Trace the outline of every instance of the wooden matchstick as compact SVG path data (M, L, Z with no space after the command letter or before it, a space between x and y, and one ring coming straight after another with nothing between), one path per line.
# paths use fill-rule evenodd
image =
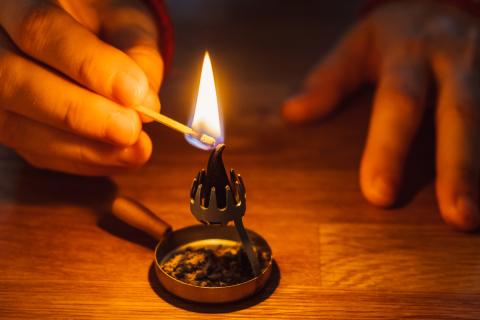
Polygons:
M134 108L138 112L156 121L169 127L170 128L185 134L192 136L200 141L205 144L214 146L216 143L216 139L208 135L199 133L195 131L191 128L166 116L156 112L150 109L143 106L138 106Z

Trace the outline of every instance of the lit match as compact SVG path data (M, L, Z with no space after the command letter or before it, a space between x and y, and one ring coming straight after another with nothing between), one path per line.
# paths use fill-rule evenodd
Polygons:
M166 116L156 112L150 109L143 106L138 106L134 108L138 112L156 121L169 127L170 128L190 136L198 140L204 144L212 146L216 146L216 139L208 135L197 132L191 128Z

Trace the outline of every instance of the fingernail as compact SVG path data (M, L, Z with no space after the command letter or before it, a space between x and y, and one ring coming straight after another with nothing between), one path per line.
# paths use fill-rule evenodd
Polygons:
M478 204L469 196L460 196L456 202L456 213L458 216L458 227L459 227L465 230L474 230L480 226L480 214L478 208Z
M130 109L126 109L116 112L112 113L107 127L106 134L107 136L113 143L126 146L134 144L137 141L140 130L139 118L135 111Z
M121 103L127 106L132 106L137 105L142 103L149 89L148 84L145 77L141 75L135 75L124 72L120 72L115 81L113 94Z
M376 205L383 206L388 206L392 205L395 200L396 192L393 183L389 181L384 177L378 177L374 178L370 192L371 199Z

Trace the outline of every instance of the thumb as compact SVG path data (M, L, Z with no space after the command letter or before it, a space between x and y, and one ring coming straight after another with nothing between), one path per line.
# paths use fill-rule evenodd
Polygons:
M304 91L286 101L282 110L284 118L288 121L295 123L302 123L318 119L327 115L335 110L342 98L357 88L366 79L367 71L367 65L366 61L368 49L368 35L366 23L361 23L347 33L331 52L315 67L306 80Z
M163 79L164 66L162 57L158 47L158 40L159 38L156 24L153 16L143 4L139 1L131 0L133 1L113 1L111 5L107 8L103 8L101 15L102 33L103 39L124 52L134 60L145 73L149 82L150 89L143 104L146 107L158 112L160 111L160 102L158 97L158 93Z

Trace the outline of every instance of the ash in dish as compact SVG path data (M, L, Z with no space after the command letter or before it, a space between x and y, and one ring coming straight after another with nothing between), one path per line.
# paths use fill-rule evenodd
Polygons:
M247 257L240 245L234 246L226 246L221 245L214 247L205 247L195 248L189 247L172 255L168 260L163 263L161 267L164 272L180 281L196 286L207 287L221 287L233 285L248 281L254 277ZM261 266L262 271L266 267L270 259L268 253L262 251L257 253Z

